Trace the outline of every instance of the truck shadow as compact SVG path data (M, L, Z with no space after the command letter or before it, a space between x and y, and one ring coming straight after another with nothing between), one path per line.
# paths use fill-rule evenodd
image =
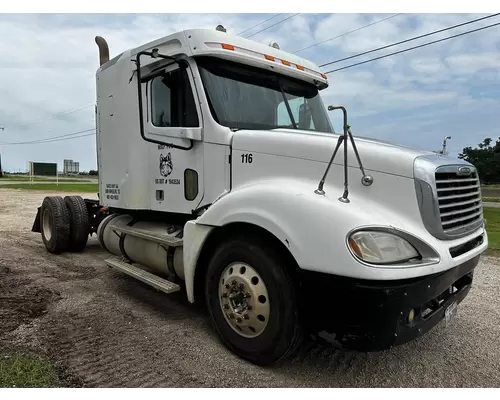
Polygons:
M259 367L242 360L223 347L217 335L211 328L207 311L198 305L189 303L183 291L167 295L118 271L108 269L101 277L105 279L107 290L114 292L127 306L129 310L142 316L147 315L158 324L167 326L181 322L188 335L201 341L199 345L213 350L220 349L210 357L227 359L255 373L272 373L273 377L284 382L296 382L297 386L318 387L401 387L457 386L470 385L474 378L448 374L443 366L452 366L460 364L457 354L464 353L463 345L460 341L468 335L467 331L471 329L471 322L464 318L459 321L458 326L451 330L439 325L422 337L411 342L382 352L367 353L348 350L308 339L294 357L272 367ZM91 244L86 251L102 259L108 256L98 244Z
M288 378L297 376L297 379L305 374L314 380L330 375L336 387L338 383L335 377L339 378L341 383L344 376L350 378L344 385L351 386L354 372L359 375L361 370L363 379L367 379L379 369L392 370L395 363L404 356L418 362L419 358L420 348L425 348L429 339L434 333L430 332L429 334L415 341L384 352L366 353L341 348L334 344L327 344L308 338L294 357L282 363L272 367L262 368L284 376ZM117 291L143 307L150 313L167 324L173 321L185 320L193 321L193 328L203 335L209 335L213 342L220 342L216 334L211 328L207 311L199 305L188 303L184 292L166 295L132 278L113 271L113 279ZM241 359L241 363L247 363L249 368L261 369ZM237 357L225 349L228 357Z

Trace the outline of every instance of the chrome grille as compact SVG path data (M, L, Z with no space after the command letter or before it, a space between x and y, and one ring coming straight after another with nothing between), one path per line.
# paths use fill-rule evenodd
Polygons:
M477 228L478 224L482 223L482 207L480 183L477 173L474 169L465 168L469 170L469 174L460 175L460 166L451 167L447 166L436 169L435 180L439 214L443 231L446 235L452 236L466 232Z

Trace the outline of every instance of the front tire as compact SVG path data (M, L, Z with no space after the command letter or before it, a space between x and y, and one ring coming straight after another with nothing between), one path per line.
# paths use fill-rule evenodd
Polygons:
M298 304L295 284L289 272L289 267L272 247L254 237L237 237L223 242L214 253L209 263L205 283L205 299L208 306L212 324L227 348L246 360L259 365L270 365L280 362L292 354L302 342L303 332L298 310Z
M54 254L59 254L67 250L69 244L70 222L70 217L69 212L62 197L56 196L45 197L40 210L41 216L41 236L47 251Z

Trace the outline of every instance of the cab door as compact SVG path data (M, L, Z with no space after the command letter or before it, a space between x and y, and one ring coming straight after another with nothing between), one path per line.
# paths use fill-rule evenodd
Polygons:
M144 161L149 163L151 196L151 210L177 213L189 213L197 207L203 197L204 192L203 181L203 166L204 146L202 135L202 116L196 91L194 90L193 77L188 63L173 64L158 73L147 82L146 89L146 100L143 112L147 117L145 124L144 135L150 142L149 159Z

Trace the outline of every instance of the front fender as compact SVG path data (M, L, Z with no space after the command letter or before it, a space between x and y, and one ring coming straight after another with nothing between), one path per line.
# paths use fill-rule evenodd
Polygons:
M383 215L375 215L367 209L361 207L362 201L343 203L338 200L339 190L329 190L325 197L314 193L315 185L311 182L279 179L256 183L237 188L213 204L195 223L212 226L222 226L237 222L244 222L260 226L270 232L288 248L300 267L304 269L343 275L341 267L333 265L333 259L343 264L351 264L353 260L346 246L346 234L353 228L364 224L368 221L377 224L385 224Z
M352 191L349 203L341 203L338 199L342 192L339 187L326 186L325 196L315 194L315 182L305 180L277 179L262 181L239 187L217 201L200 217L196 220L196 225L216 227L236 222L244 222L257 225L267 230L285 244L301 269L348 277L370 280L386 280L407 279L436 273L447 270L478 255L485 250L486 243L456 258L452 258L449 252L450 247L461 245L484 232L483 227L464 238L445 242L437 240L426 230L422 222L415 218L418 208L414 194L413 180L399 177L386 177L386 180L396 180L398 196L381 196L390 186L384 180L384 176L378 176L378 184ZM353 257L348 248L346 235L353 229L368 226L386 227L401 231L425 244L438 255L438 259L412 266L403 265L377 266L362 263Z

